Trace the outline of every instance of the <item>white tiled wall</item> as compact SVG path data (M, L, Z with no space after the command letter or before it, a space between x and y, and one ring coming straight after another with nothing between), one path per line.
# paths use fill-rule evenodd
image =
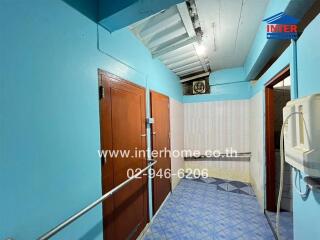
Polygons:
M240 153L250 152L250 100L238 100L234 101L222 101L199 103L192 103L184 104L184 149L193 151L198 150L204 155L206 150L218 150L222 153L225 153L225 149L230 147ZM197 168L201 169L208 168L209 176L242 181L249 182L249 162L241 161L228 161L223 160L219 161L186 161L186 168L196 169Z
M205 150L218 150L224 153L226 148L230 148L231 147L239 153L250 152L250 135L249 130L250 100L239 100L235 101L222 101L198 103L192 103L184 104L184 118L185 122L184 129L185 134L184 139L184 145L185 149L200 150L201 154L205 154Z
M224 152L225 148L231 147L239 152L251 152L251 157L250 162L232 161L186 161L184 166L182 158L176 159L172 159L172 170L175 171L183 166L190 169L198 168L200 169L207 168L209 172L209 176L250 182L253 186L254 190L262 209L264 209L265 201L265 155L264 124L265 120L264 113L264 94L263 90L248 100L207 102L203 103L190 103L182 104L172 100L170 101L172 141L171 145L172 149L184 149L199 150L203 155L206 149L217 150ZM178 179L173 179L173 187L178 183Z
M183 104L175 100L170 98L170 120L171 142L171 150L176 150L180 151L183 150L184 146L184 111ZM184 160L182 156L179 157L173 157L172 156L171 161L172 181L172 189L174 189L177 184L178 184L180 179L178 177L177 173L180 168L184 169Z
M206 149L223 151L227 148L231 147L240 153L247 152L251 152L251 157L250 162L232 161L185 161L185 168L189 168L193 169L197 168L202 169L206 168L209 172L209 176L250 182L253 186L254 190L262 209L264 209L265 201L265 154L264 125L265 121L264 110L264 92L262 91L253 96L250 100L228 101L222 101L199 103L188 103L184 105L184 149L199 150L201 154L204 154ZM282 208L290 210L292 208L291 201L284 201ZM291 198L291 189L284 190L284 198ZM284 178L288 178L290 184L290 175L288 171ZM183 122L183 118L180 114L179 121Z
M265 180L264 182L265 161L264 138L264 99L264 95L263 90L250 99L250 129L251 127L250 136L250 149L251 153L250 170L250 176L251 182L259 203L262 208L264 208L264 200L265 196L264 192L264 188Z

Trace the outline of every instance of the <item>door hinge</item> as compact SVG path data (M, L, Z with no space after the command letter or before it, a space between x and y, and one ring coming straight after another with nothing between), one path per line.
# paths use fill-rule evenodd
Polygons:
M103 99L105 97L104 88L101 84L99 87L99 100Z

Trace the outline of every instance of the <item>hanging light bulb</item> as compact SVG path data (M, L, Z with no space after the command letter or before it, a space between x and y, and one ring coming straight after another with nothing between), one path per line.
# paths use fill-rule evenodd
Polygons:
M199 44L197 45L196 46L196 51L199 56L204 56L206 52L206 49L204 45L203 44Z

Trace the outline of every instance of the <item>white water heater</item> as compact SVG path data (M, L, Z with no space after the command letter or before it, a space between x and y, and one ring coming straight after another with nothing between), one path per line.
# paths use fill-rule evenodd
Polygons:
M320 177L320 94L315 94L313 95L290 101L283 109L283 118L288 120L285 122L284 131L285 161L297 169L310 176L316 177Z

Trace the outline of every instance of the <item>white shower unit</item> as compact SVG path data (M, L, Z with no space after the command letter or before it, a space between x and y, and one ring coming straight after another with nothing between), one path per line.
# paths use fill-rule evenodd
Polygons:
M287 120L284 130L285 160L293 167L310 176L316 177L320 177L320 94L315 94L313 95L290 101L283 110L283 118Z

